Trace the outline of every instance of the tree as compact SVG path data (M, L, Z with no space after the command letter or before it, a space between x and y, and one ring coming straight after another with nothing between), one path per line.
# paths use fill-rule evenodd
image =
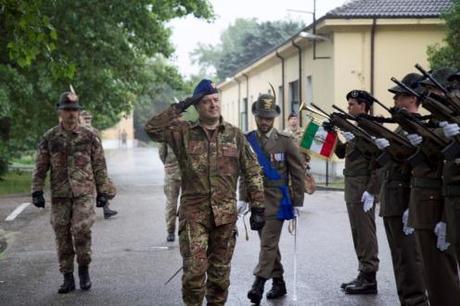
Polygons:
M198 64L209 73L213 71L209 67L215 70L218 80L221 81L266 52L284 41L303 28L304 24L292 21L272 21L260 22L254 19L238 19L223 32L221 36L220 42L217 46L200 44L191 54L194 63Z
M131 110L146 86L152 81L146 78L144 65L148 59L160 54L167 57L174 51L169 41L170 31L165 23L174 18L192 14L196 17L208 19L212 18L212 11L207 0L147 0L129 1L115 0L109 1L87 0L40 0L36 1L14 0L0 0L0 82L0 117L11 117L11 135L8 145L10 154L34 148L41 134L56 123L55 105L61 92L67 89L69 84L73 84L85 108L93 112L96 127L105 128L114 124L122 114Z
M453 3L452 9L447 12L443 17L445 19L447 28L447 35L445 41L446 44L443 46L438 45L430 46L428 49L428 55L431 66L434 69L442 67L460 67L460 31L459 33L460 25L460 0L454 0Z

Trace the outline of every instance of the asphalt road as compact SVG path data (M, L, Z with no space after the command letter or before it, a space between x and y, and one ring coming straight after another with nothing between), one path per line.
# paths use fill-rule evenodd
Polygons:
M180 274L165 286L165 281L182 265L177 243L166 243L162 166L155 149L136 149L107 152L109 171L119 189L119 194L112 202L112 207L120 212L111 220L104 220L101 209L97 209L97 220L93 228L93 262L90 269L94 287L88 292L76 291L66 295L57 295L57 289L63 280L58 270L53 233L49 221L49 202L44 210L29 205L15 220L6 223L5 218L21 203L30 202L30 198L18 197L0 198L0 240L8 240L8 247L0 257L0 305L181 305L181 279ZM374 296L346 296L339 288L340 283L354 278L357 273L357 263L352 244L351 235L342 192L330 191L319 191L311 196L307 196L300 215L297 239L297 295L295 300L293 287L294 247L294 237L289 234L286 225L280 242L288 289L288 296L275 302L263 301L262 305L398 305L390 255L381 218L377 218L381 266L377 277L379 294ZM232 263L231 286L227 305L249 305L246 294L253 281L252 270L257 263L259 240L255 233L249 232L249 241L244 240L244 226L238 221L240 233ZM267 292L272 282L266 284Z

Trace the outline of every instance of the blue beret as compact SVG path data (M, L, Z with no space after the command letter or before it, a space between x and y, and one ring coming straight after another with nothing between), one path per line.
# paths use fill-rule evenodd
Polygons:
M193 94L193 96L200 95L202 94L205 95L213 94L218 92L217 89L212 81L207 79L202 79L195 88Z

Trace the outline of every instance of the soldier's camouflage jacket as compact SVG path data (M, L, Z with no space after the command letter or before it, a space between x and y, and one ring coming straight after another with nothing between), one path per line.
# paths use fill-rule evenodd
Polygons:
M201 125L197 122L193 123L187 122L173 122L177 115L177 110L172 106L166 110L152 117L145 125L145 130L152 140L159 142L167 142L176 155L182 175L182 190L179 214L179 220L192 220L196 222L206 222L212 215L216 226L235 222L237 218L236 205L236 192L237 182L240 170L245 174L250 203L255 207L263 207L264 194L263 189L263 182L260 167L243 134L239 129L222 120L213 136L209 138Z
M72 131L66 131L59 124L45 133L39 145L36 160L36 166L33 175L32 188L32 192L43 190L45 180L48 170L50 170L51 182L51 191L52 197L59 198L79 197L79 196L97 193L109 193L110 190L104 153L99 137L94 132L87 128L80 126Z

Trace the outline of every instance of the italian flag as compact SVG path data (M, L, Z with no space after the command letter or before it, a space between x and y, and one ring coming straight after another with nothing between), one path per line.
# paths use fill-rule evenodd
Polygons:
M328 132L321 126L314 121L310 121L304 132L302 139L301 138L300 148L307 151L308 153L312 153L321 157L328 159L333 155L337 141L337 134L334 132Z

